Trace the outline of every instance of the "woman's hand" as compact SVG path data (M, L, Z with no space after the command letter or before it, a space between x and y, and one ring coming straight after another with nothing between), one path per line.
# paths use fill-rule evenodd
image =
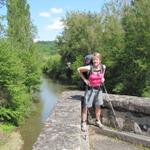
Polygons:
M106 78L102 78L102 83L104 83L105 79Z
M85 84L89 86L90 84L89 80L88 79L84 79Z

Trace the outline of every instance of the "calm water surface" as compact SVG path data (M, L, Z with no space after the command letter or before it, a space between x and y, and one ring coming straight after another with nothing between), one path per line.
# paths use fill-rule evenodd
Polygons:
M55 82L51 80L44 76L43 78L42 76L42 81L41 88L38 94L39 96L39 100L35 105L35 110L32 114L30 118L26 119L25 123L21 126L20 130L24 141L24 145L23 150L31 150L32 148L32 146L36 140L44 124L44 123L48 117L57 101L58 97L63 91L71 89L72 87L67 85L63 85L58 82Z

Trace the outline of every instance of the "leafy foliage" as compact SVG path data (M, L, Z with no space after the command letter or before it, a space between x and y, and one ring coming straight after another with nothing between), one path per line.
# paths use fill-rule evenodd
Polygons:
M81 53L84 55L91 52L95 51L95 48L100 47L99 39L102 31L101 32L101 27L99 23L100 19L99 15L90 13L90 11L87 15L85 12L71 12L67 14L65 19L64 20L65 28L63 34L63 36L59 37L58 38L58 47L60 44L61 50L60 52L62 56L62 59L67 62L68 61L74 61L76 56L80 53Z
M149 45L150 31L150 20L146 18L150 15L150 5L149 0L143 1L131 1L127 3L121 3L122 1L117 0L106 3L100 14L93 13L89 12L69 12L63 20L65 26L64 31L61 36L58 36L57 43L61 57L61 65L64 66L67 62L71 62L73 70L72 78L73 82L79 85L80 83L76 70L80 66L82 65L82 60L85 55L89 53L93 53L95 51L102 53L103 57L103 63L105 63L107 67L106 74L106 83L108 87L109 92L114 93L133 95L144 96L150 96L148 93L150 93L150 75L149 71L150 63L148 58L150 57ZM60 74L65 74L63 69Z
M54 41L39 41L36 43L34 43L35 51L40 59L40 61L39 59L43 72L45 73L52 78L56 78L55 79L58 77L60 70L59 72L57 71L61 69L61 66L59 69L60 63L60 54L59 56L58 51L56 45Z
M150 86L149 81L150 83L150 77L149 70L150 64L149 60L150 54L149 48L150 44L149 42L150 38L150 27L149 29L150 24L150 20L146 19L150 14L150 4L148 0L145 1L134 1L133 5L125 12L127 12L123 19L123 25L125 32L126 30L125 37L125 46L124 57L122 60L122 64L126 64L128 65L128 69L123 68L123 72L122 81L125 86L124 91L126 93L128 93L132 95L138 95L139 93L144 96L148 95L145 93L150 93Z
M83 58L86 54L95 52L96 51L102 53L103 57L103 63L107 65L106 76L106 84L110 93L115 93L142 96L150 96L150 60L149 62L150 54L149 48L150 46L150 20L148 19L150 15L150 5L149 0L141 1L135 0L127 5L120 0L112 1L106 4L100 13L82 12L68 12L63 20L65 28L61 36L58 36L56 42L45 42L43 41L33 44L33 38L36 33L36 30L31 21L30 18L29 6L25 0L20 1L18 0L8 0L7 5L8 11L7 15L8 23L8 30L7 39L0 38L0 121L7 121L17 125L21 122L30 110L32 102L31 96L38 88L40 82L41 68L52 78L59 79L68 79L67 73L66 64L71 62L71 71L73 71L71 78L71 82L80 86L80 82L76 69L83 64ZM0 21L0 29L5 30L4 26ZM1 0L0 3L1 4L5 1ZM1 20L4 16L0 16Z
M5 103L2 108L2 106L0 106L0 120L3 121L5 120L10 121L16 124L17 124L22 121L26 113L26 108L29 107L30 102L30 98L28 93L27 92L27 88L24 84L25 76L24 77L25 71L23 65L20 59L18 58L16 53L14 52L13 54L10 50L10 46L8 42L0 41L0 87L3 92L7 92L7 96L8 95L5 100Z
M20 49L27 50L29 50L31 47L33 43L32 36L33 38L33 34L32 32L33 26L31 22L29 9L29 5L27 4L26 0L8 0L7 3L7 11L8 29L8 36L12 44L12 46L16 47L20 47Z
M16 125L20 124L24 119L28 115L32 108L32 94L38 89L40 81L41 71L41 65L39 62L39 58L37 53L35 53L35 49L33 45L33 41L32 39L34 35L34 28L32 24L30 19L29 6L26 2L26 0L18 1L20 0L7 0L7 11L8 9L7 15L8 23L7 38L4 39L0 38L0 91L1 89L0 96L0 121L5 122L7 121Z
M47 75L52 78L56 79L61 78L60 69L61 71L61 56L58 54L53 55L49 56L48 60L47 61L47 62L44 67Z
M34 36L33 30L34 26L32 24L30 17L29 6L25 0L19 1L21 0L8 0L7 3L8 15L7 13L8 23L8 37L11 43L12 48L16 50L18 54L18 56L21 60L23 64L25 71L25 81L24 83L27 88L28 88L28 92L33 93L37 88L38 83L39 85L39 80L41 72L41 70L40 72L41 66L38 60L39 60L36 53L35 54L35 49L33 45L33 41L32 39Z
M44 56L53 55L51 54L56 54L57 52L56 45L54 41L39 41L33 45L35 45L35 47L36 51L40 53L40 54L44 54Z

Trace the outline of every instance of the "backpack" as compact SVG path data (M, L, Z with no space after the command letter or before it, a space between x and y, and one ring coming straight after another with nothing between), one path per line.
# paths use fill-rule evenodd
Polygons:
M85 56L84 59L84 65L88 65L92 64L92 54L89 54Z
M90 71L88 72L84 72L83 74L86 79L88 79L93 69L92 64L93 66L92 58L92 54L87 54L84 58L83 60L84 64L84 66L90 65ZM86 86L85 82L81 79L81 84L80 85L81 89L85 89L86 87ZM102 72L104 71L104 67L103 64L101 64Z
M86 66L90 65L91 67L90 66L90 71L88 72L84 72L83 74L86 79L88 79L89 76L92 71L92 64L93 66L92 58L92 54L89 54L85 56L83 62L84 62L84 66ZM85 84L85 83L84 82L84 84Z

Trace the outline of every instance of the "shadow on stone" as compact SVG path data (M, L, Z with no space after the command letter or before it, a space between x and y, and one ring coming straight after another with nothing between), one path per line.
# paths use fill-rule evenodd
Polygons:
M73 95L72 97L71 95L69 99L75 100L82 101L83 97L84 96L78 95Z

